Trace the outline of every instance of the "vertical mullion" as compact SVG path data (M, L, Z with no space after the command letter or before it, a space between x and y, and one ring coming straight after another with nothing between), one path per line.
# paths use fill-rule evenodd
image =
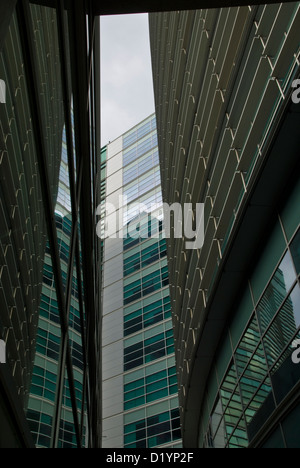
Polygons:
M55 412L52 430L51 443L51 448L57 448L59 438L60 426L61 415L63 394L65 377L66 348L66 344L68 343L67 338L67 333L63 333L61 341L60 361L58 376L58 381L56 395L55 404L54 409L55 407Z
M87 324L86 335L87 357L89 368L89 392L90 404L93 409L90 413L90 442L92 447L98 445L98 438L97 433L99 421L98 389L99 385L98 376L98 345L95 338L98 334L96 316L97 308L95 304L95 267L93 259L95 246L95 236L91 223L94 218L93 215L91 183L92 179L91 169L90 130L89 93L88 68L89 62L87 54L87 46L86 41L78 41L78 36L87 38L86 8L89 3L85 0L80 0L71 6L72 21L70 25L71 41L71 54L72 77L74 81L74 97L76 140L77 157L81 159L78 163L80 180L77 180L79 201L81 212L80 220L81 232L81 239L84 247L82 251L83 271L83 278L85 285L85 295Z
M84 319L83 300L83 296L81 280L80 257L79 243L79 239L77 236L76 247L76 262L78 285L78 297L80 308L80 319L82 334L82 342L83 356L84 370L83 383L82 414L80 430L81 434L81 439L82 441L83 430L84 414L84 410L85 394L87 394L87 404L88 418L90 418L90 413L89 415L90 409L89 404L88 393L86 387L87 383L86 378L87 380L87 360L86 337L86 328Z
M64 16L65 12L64 7L61 1L56 0L57 21L60 49L60 57L62 72L62 81L64 100L65 121L67 145L68 160L70 184L71 201L72 211L72 221L71 250L69 259L68 272L67 297L67 316L69 316L70 310L72 287L72 283L74 268L74 261L77 249L78 233L78 206L76 194L75 172L73 154L72 122L71 115L71 91L68 85L68 61L66 41L66 33L64 23ZM68 335L67 360L66 359L73 414L77 443L78 447L81 447L81 437L82 435L81 424L79 424L74 377L73 371L72 358ZM82 301L79 301L80 315L82 315L82 308L83 306ZM81 278L77 270L77 281L79 285ZM81 332L84 333L84 328ZM83 343L83 335L82 340Z

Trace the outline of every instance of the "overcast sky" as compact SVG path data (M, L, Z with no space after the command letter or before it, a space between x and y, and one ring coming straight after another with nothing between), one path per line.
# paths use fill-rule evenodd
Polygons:
M102 91L101 103L102 111L102 146L115 139L154 112L154 104L150 50L148 20L148 14L111 16L101 18L101 67L102 81L101 85Z

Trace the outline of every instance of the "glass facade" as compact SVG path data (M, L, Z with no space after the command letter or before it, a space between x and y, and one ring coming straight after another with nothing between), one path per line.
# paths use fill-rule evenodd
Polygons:
M300 16L300 2L280 3L168 12L150 14L150 35L163 198L168 205L179 203L183 209L186 203L204 203L204 242L200 249L187 250L185 236L176 236L175 229L167 241L169 275L183 440L184 447L218 447L259 447L268 442L272 428L279 445L289 446L283 427L289 415L289 428L295 420L300 399L298 367L292 362L293 340L298 337L299 317L299 285L298 274L297 231L299 223L299 191L288 201L290 193L299 177L299 106L294 103L293 91L300 74L299 24ZM244 293L243 306L238 306ZM264 245L268 253L261 254Z
M42 280L44 256L46 245L46 224L42 200L42 190L38 172L37 157L37 150L33 135L33 127L25 73L22 65L24 61L22 44L16 12L14 12L4 47L0 54L0 74L6 85L6 103L0 105L1 121L0 178L1 204L0 215L1 274L0 283L1 304L0 325L0 335L7 345L7 362L23 408L27 405L34 354L33 344L35 339ZM51 142L54 137L49 136Z
M210 377L205 404L205 412L202 416L200 430L200 446L220 448L247 447L254 442L260 429L266 425L273 413L279 410L280 406L287 403L291 394L296 390L300 377L300 366L293 362L292 356L294 351L293 341L300 338L300 270L299 265L300 233L298 211L292 212L289 207L299 202L299 183L285 208L280 215L258 264L248 282L222 345L219 351L215 367ZM264 447L271 446L293 448L300 448L300 439L297 431L291 431L292 421L296 421L299 416L299 404L293 404L288 413L284 412L268 436L260 445Z
M179 409L173 409L160 414L143 419L125 426L125 443L127 448L144 448L147 440L147 448L153 448L158 447L177 440L181 438Z
M42 294L37 335L37 343L31 390L27 413L31 430L36 440L36 446L50 448L51 444L53 414L55 410L56 398L56 389L61 338L60 321L54 278L49 246L47 244L45 259ZM69 318L69 337L71 350L78 415L83 424L82 445L86 445L85 437L86 431L86 402L84 398L84 361L82 339L83 332L81 319L77 272L77 267L74 263L71 282L71 298ZM63 131L61 164L59 176L57 202L55 208L55 217L63 284L65 289L68 283L68 268L72 230L72 219L67 149L65 127ZM64 385L58 445L59 448L77 448L68 377L66 373ZM48 367L52 368L52 372L48 371ZM85 316L82 317L85 323Z
M121 359L122 363L106 380L106 369L104 364L104 434L108 433L107 440L103 440L104 446L112 447L138 448L142 447L181 446L181 434L178 404L178 389L175 363L173 331L171 317L168 270L166 256L166 240L164 236L162 215L160 209L162 204L156 130L156 120L154 116L150 117L107 147L107 165L108 169L106 191L108 201L115 198L115 194L126 196L127 208L123 215L123 226L119 227L123 235L119 242L119 254L108 261L109 248L113 249L113 239L104 240L104 342L108 344L103 351L105 356L106 349L115 354L115 360ZM108 303L106 309L106 292L115 284L115 295L119 290L118 311ZM111 173L118 164L122 167L118 176L122 183L122 188L113 193L109 182L117 177L115 172ZM113 382L121 387L113 393L117 394L114 407L110 406L111 394ZM117 338L113 326L118 319L122 323L115 346L110 343ZM121 270L119 288L116 283L117 277L108 271L117 270L118 266ZM154 213L151 205L155 206Z
M98 100L96 84L99 61L96 42L89 31L98 31L98 20L88 15L81 4L65 10L60 1L54 7L44 6L25 0L0 12L12 16L5 19L8 29L0 54L0 77L6 84L5 102L0 105L1 122L0 137L0 221L1 226L0 247L0 292L1 296L0 337L6 344L7 364L0 369L0 406L1 410L0 446L11 447L80 448L100 446L101 429L99 425L101 405L101 389L98 366L101 337L100 300L100 273L96 268L101 252L101 246L96 234L91 229L99 197L97 180L102 168L96 157L96 149L99 145L98 118L94 100ZM89 114L79 111L88 105ZM90 69L90 83L84 83ZM80 95L75 91L81 87Z

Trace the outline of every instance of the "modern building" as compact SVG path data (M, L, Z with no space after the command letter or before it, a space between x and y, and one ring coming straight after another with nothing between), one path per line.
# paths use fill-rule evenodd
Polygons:
M299 2L290 3L193 11L150 14L150 28L159 148L164 203L205 203L205 239L202 249L186 250L185 239L172 237L167 243L172 311L175 334L176 363L179 374L179 395L184 447L300 447L299 427L300 409L300 369L295 351L299 337L300 315L299 263L300 235L299 135L300 107L292 99L300 64L300 21Z
M103 199L98 211L100 217L97 231L103 242L103 351L102 356L103 378L103 447L120 448L181 447L181 434L178 401L178 392L170 302L166 244L163 227L161 186L155 115L151 116L102 149L102 177Z
M1 5L1 32L0 73L2 94L0 108L1 121L0 132L0 223L1 227L0 250L0 294L1 298L0 337L6 348L6 364L0 364L0 447L99 447L101 443L101 360L100 269L96 266L100 258L100 243L94 229L94 216L98 202L98 170L96 148L100 148L99 101L99 45L92 33L98 32L98 21L93 15L87 16L81 1L65 10L57 3L55 8L23 1L3 1ZM81 36L85 39L76 41Z
M114 288L109 289L103 275L108 246L98 239L96 231L97 208L106 190L106 180L101 180L101 172L105 170L105 151L101 154L100 131L100 79L99 14L129 13L190 8L199 2L176 0L130 2L89 0L0 0L0 333L0 447L100 447L102 442L102 343L102 305L114 299ZM294 168L293 149L298 127L293 131L298 111L296 106L289 106L289 86L298 65L296 8L281 5L264 8L246 7L233 28L237 33L238 21L244 26L241 42L230 39L236 45L235 66L229 74L227 67L218 77L232 77L229 81L221 81L218 96L233 107L228 107L228 124L235 139L237 126L249 128L245 122L255 105L259 103L251 131L255 133L268 114L270 116L249 175L249 180L244 180L244 164L248 164L248 156L242 159L233 184L246 184L247 190L235 214L246 217L257 173L268 175L269 161L277 156L271 150L282 133L289 139L289 150L284 147L285 165L276 166L272 187L267 184L265 209L271 202L272 210L260 210L264 222L258 223L265 236L252 234L258 241L249 247L249 258L254 259L268 234L265 224L269 225L276 201L270 195L283 192L277 207L290 230L294 226L287 213L288 193L281 190L286 179L290 190L293 185L288 172ZM178 403L175 396L174 357L171 352L171 324L166 320L159 324L168 357L164 369L156 368L152 375L163 372L154 383L161 392L161 407L155 406L158 400L129 408L138 397L151 399L151 369L145 343L157 337L150 335L158 323L148 326L152 319L143 323L140 332L135 327L141 326L138 317L129 317L138 323L132 323L131 334L122 337L128 347L138 345L133 341L143 333L143 351L134 349L147 364L150 376L134 377L140 385L135 399L130 392L131 380L122 383L127 406L124 445L162 444L176 445L179 435ZM202 440L208 432L208 418L204 398L212 393L202 387L190 429L198 434L200 412ZM202 39L216 37L211 65L217 56L222 57L227 35L213 36L214 31L206 27ZM246 0L202 0L201 7L225 6L234 3L246 4ZM243 96L253 81L243 120L236 122ZM287 304L281 343L289 336L291 301ZM216 272L215 289L229 257L226 250ZM284 237L295 259L295 229ZM218 161L208 153L199 159L206 162L204 177L214 168L209 161ZM159 274L163 291L167 277L165 257L158 260L163 264ZM224 93L225 89L234 90L238 83L241 100L235 103L228 100L234 93ZM267 63L272 71L260 100L256 94L262 90L260 81L267 77ZM195 351L200 341L197 322L192 332ZM209 343L213 349L207 355L214 356L219 337L217 333ZM228 251L237 234L228 230ZM164 314L170 314L168 300L162 295ZM278 95L274 110L269 108L275 89ZM230 226L236 230L245 225L240 218ZM248 73L251 63L259 66L255 75ZM202 379L213 369L209 359ZM140 369L126 369L126 379ZM189 395L200 390L192 381ZM180 377L183 392L187 392L186 379ZM148 291L153 287L153 276L145 284ZM251 146L255 140L243 137L241 141ZM143 280L142 275L135 287L137 296ZM222 31L223 12L219 28L212 18L215 30ZM234 148L239 156L240 143L236 137ZM113 421L106 416L106 434ZM270 352L275 355L282 345L275 345ZM254 271L244 262L244 268L249 275ZM184 55L178 45L181 66ZM277 399L275 417L280 416ZM142 294L143 308L149 306ZM179 358L178 375L183 375ZM113 171L107 157L107 171ZM164 363L160 357L151 364ZM211 269L201 267L201 275ZM230 50L226 48L226 57L230 60ZM234 291L225 299L236 297ZM272 329L273 337L280 332ZM208 298L207 314L211 310ZM167 390L171 398L163 397ZM216 49L219 38L220 54ZM183 22L180 34L186 29ZM102 286L107 297L102 297ZM214 291L207 296L216 297Z
M27 419L37 447L51 448L54 444L60 448L77 448L78 444L76 437L74 418L68 375L64 375L64 383L61 404L61 413L59 425L57 432L58 441L51 440L55 437L54 416L58 404L56 390L57 376L59 375L61 330L59 319L59 314L53 269L49 245L47 244L44 260L43 283L40 303L35 360L30 395L27 412ZM84 447L88 446L87 429L87 394L84 388L84 382L86 370L86 357L84 353L84 335L83 331L86 327L86 315L80 311L82 306L84 312L83 289L77 280L82 266L82 252L80 251L79 269L74 262L71 283L71 297L69 317L69 336L71 351L73 376L76 401L78 422L80 429L80 445ZM55 216L63 285L66 291L68 281L68 267L70 256L70 247L72 235L72 209L71 204L66 132L64 127L62 141L62 154L58 185L57 202L55 206Z

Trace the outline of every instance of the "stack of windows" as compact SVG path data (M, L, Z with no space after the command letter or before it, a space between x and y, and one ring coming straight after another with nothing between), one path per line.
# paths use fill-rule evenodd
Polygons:
M179 410L177 409L172 409L172 410L129 424L125 426L125 442L127 448L144 448L146 443L149 448L151 448L164 445L177 440L181 437Z
M60 320L57 297L56 297L54 276L49 245L47 245L44 266L43 285L38 327L36 353L27 417L37 447L51 447L53 424L53 416L56 404L56 385L59 368L61 336ZM69 184L69 176L65 129L63 135L62 154L59 178L57 202L55 209L55 216L63 286L66 290L72 226L72 217ZM72 359L77 407L79 414L83 414L83 420L86 421L83 408L84 364L82 341L82 326L80 312L78 283L76 267L74 267L71 285L71 300L69 318L69 336ZM64 380L58 444L58 448L76 448L77 446L68 378L67 373ZM83 446L85 443L85 422L83 432Z
M106 162L107 152L106 147L101 150L101 169L100 190L100 200L101 206L103 206L105 202L106 192ZM104 246L103 235L102 233L101 237L100 252L100 260L101 266L103 266L104 254ZM102 220L101 223L101 232L103 233L104 230L104 220ZM104 209L104 208L103 207L101 212L103 215Z
M104 347L103 351L104 385L104 445L117 448L121 446L128 448L164 446L174 447L181 445L177 377L175 361L173 330L172 326L166 241L163 228L162 198L156 128L156 117L152 116L106 147L107 161L107 181L106 186L107 202L113 202L122 196L127 207L119 216L123 222L120 228L122 235L118 241L112 238L104 241ZM99 221L103 229L107 224L107 218ZM124 321L121 328L119 320ZM122 391L118 387L123 384Z
M129 205L128 213L124 220L125 224L130 223L137 217L139 235L132 236L129 226L124 241L123 267L124 285L124 338L124 411L134 418L133 409L158 401L164 402L166 410L151 417L139 420L139 411L136 412L137 421L125 426L124 446L129 448L138 447L151 447L174 443L181 438L178 408L169 409L170 401L177 401L178 389L174 353L174 342L171 315L168 269L166 255L166 240L164 236L161 213L156 220L149 214L131 208L130 203L143 203L150 210L152 202L158 207L162 205L155 116L151 118L123 137L123 182L124 186L123 191Z

